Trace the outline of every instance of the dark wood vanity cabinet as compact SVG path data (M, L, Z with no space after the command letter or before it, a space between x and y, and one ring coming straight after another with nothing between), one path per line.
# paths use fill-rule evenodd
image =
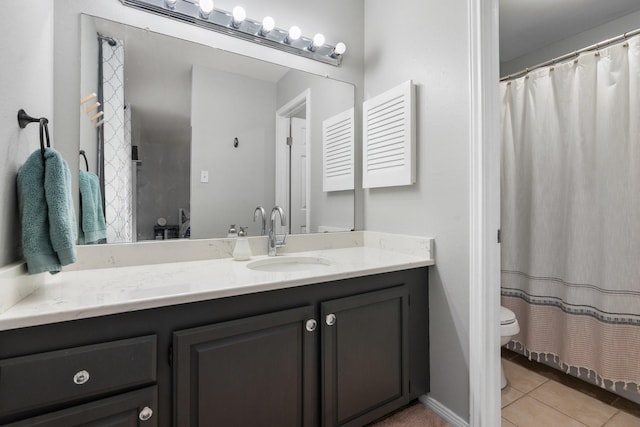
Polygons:
M132 393L126 391L155 384L156 378L156 336L152 335L27 355L0 360L0 419L17 419L24 413L29 418L7 425L16 426L57 426L90 425L131 426L147 420L146 426L155 426L157 417L153 418L153 411L157 406L155 385ZM43 414L31 417L35 413ZM106 396L111 398L100 399Z
M175 332L173 340L174 356L175 426L248 426L257 425L287 427L312 426L315 414L313 396L315 369L315 335L316 323L312 306L298 308Z
M411 398L409 391L409 307L408 303L409 291L405 285L393 288L329 301L321 303L322 335L322 388L323 426L361 425L378 418L409 402Z
M127 393L54 412L49 413L8 424L2 424L11 427L65 427L76 426L99 427L107 426L112 427L130 427L134 426L149 427L154 427L158 425L158 417L154 415L153 408L157 408L157 387L153 386Z
M90 425L187 427L194 426L362 426L400 407L429 390L428 317L427 267L396 272L105 316L0 332L0 424L61 426ZM90 376L83 393L69 384L84 369ZM84 367L91 361L100 361L90 371ZM16 383L19 391L14 395L9 391Z

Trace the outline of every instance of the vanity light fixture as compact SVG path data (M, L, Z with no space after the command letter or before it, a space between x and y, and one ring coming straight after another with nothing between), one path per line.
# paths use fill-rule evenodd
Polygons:
M340 42L336 44L336 45L333 52L332 51L332 56L335 55L339 56L345 53L346 49L346 45L344 43Z
M237 6L233 8L232 13L232 26L237 29L239 28L241 23L246 19L246 12L244 8L240 6Z
M214 9L214 4L213 0L198 0L199 9L201 18L208 19L211 13Z
M312 43L311 43L308 48L309 50L314 51L318 48L323 46L325 42L325 38L323 34L319 33L318 33L313 36Z
M274 19L267 15L260 22L247 17L244 8L237 6L230 12L214 8L214 0L120 0L122 4L221 33L311 59L336 66L340 65L346 46L341 42L334 46L326 44L322 34L316 34L312 39L303 36L299 27L293 25L288 31L276 28Z
M301 36L301 29L297 26L295 25L290 28L284 41L285 43L290 44L293 42L297 41Z
M275 23L274 19L270 16L265 16L262 21L262 25L259 34L260 35L264 37L265 36L275 28Z

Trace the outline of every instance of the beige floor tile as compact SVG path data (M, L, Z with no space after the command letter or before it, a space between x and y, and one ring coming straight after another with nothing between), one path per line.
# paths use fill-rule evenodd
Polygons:
M585 394L554 381L550 380L531 392L530 396L591 427L600 427L616 413L616 409Z
M506 386L505 389L501 390L501 407L503 408L508 405L515 401L524 395L523 393L509 385Z
M529 392L548 381L548 379L540 375L510 361L504 360L502 361L508 383L512 387L525 394Z
M507 420L503 418L502 419L501 427L518 427L516 426Z
M502 417L519 427L539 427L543 426L572 427L584 427L584 424L528 396L524 396L502 410Z
M608 427L636 427L640 426L640 418L634 416L625 412L620 411L606 424L603 426Z

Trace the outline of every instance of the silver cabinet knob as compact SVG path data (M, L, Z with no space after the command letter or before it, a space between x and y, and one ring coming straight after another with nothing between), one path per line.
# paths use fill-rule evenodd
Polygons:
M331 313L326 316L326 324L329 326L331 326L335 324L337 319L335 314Z
M310 332L313 332L317 327L317 322L315 319L311 319L306 321L306 330Z
M149 407L147 406L142 409L139 414L139 418L141 421L145 421L149 420L152 416L153 414L153 410Z
M74 375L73 380L75 384L80 385L85 384L90 379L90 375L88 371L84 370L81 370Z

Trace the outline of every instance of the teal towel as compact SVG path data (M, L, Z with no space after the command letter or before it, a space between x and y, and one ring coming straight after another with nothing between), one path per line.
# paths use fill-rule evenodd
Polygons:
M79 244L94 244L106 239L106 224L102 204L102 199L100 189L100 185L98 176L92 173L79 170L79 177L80 203L80 223Z
M62 270L62 266L76 262L76 224L71 191L71 175L67 164L60 154L51 148L45 148L45 163L39 150L32 153L18 172L17 181L20 219L22 227L22 238L23 252L29 274L34 274L49 271L52 275Z

